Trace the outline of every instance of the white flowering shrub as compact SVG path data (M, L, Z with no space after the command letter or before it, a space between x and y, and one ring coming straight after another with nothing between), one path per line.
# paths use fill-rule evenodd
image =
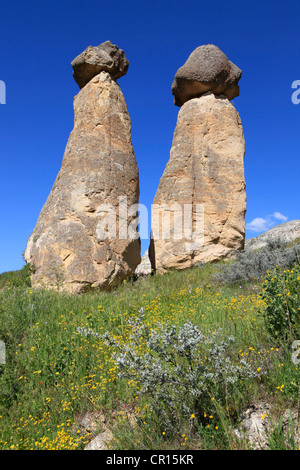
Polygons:
M129 322L130 331L129 340L126 344L119 344L108 332L105 336L106 343L115 349L114 359L119 371L120 377L136 381L139 388L139 393L148 395L150 408L159 416L164 430L174 431L179 429L182 418L187 419L194 415L195 419L200 422L203 411L212 398L220 401L224 404L234 386L242 379L247 379L259 376L245 360L241 359L235 364L230 357L229 352L230 345L235 341L231 335L226 341L220 339L221 330L205 336L195 325L188 321L180 328L168 323L165 325L158 323L156 328L150 329L143 320L143 314Z

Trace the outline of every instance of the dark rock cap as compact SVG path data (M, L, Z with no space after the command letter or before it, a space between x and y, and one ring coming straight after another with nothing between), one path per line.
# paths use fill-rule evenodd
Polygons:
M230 100L239 95L239 87L238 82L241 77L242 71L228 59L226 55L215 45L210 44L198 47L192 52L186 62L176 73L171 89L174 96L174 105L181 106L187 101L193 98L198 97L210 91L217 95L224 94Z
M91 79L102 71L108 72L112 78L116 80L126 74L129 66L129 63L125 55L124 51L120 49L109 41L107 41L95 47L90 46L73 60L71 64L73 68L73 75L76 82L82 89Z

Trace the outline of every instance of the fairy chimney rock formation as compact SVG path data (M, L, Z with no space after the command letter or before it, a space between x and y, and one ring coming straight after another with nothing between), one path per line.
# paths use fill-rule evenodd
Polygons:
M149 253L153 270L162 273L169 269L185 269L201 262L210 262L228 257L244 247L246 201L244 171L245 142L240 117L230 100L239 94L238 81L242 72L215 46L210 45L199 47L192 53L184 66L176 73L172 88L175 104L180 106L169 160L162 176L153 202L152 211L151 239Z
M133 210L139 199L139 174L131 139L131 123L125 100L121 90L115 80L126 73L129 64L123 52L108 41L95 48L90 47L73 61L74 77L81 89L74 99L74 126L67 143L61 168L27 245L25 256L26 261L34 266L35 271L32 277L33 286L60 287L67 291L79 293L91 288L107 288L133 274L140 261L140 241L137 231L137 213Z
M192 52L184 65L177 70L171 89L174 96L174 105L181 106L187 101L195 97L198 97L210 91L217 95L225 95L230 101L239 95L239 87L238 83L241 77L242 71L234 64L226 56L217 46L209 44L198 47Z

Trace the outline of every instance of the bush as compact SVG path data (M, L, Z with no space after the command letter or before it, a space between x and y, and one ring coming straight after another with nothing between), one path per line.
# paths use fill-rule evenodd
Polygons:
M175 325L158 323L156 328L151 329L144 323L142 315L129 322L130 329L129 340L125 345L120 345L108 332L105 336L106 343L116 349L114 359L119 371L119 376L136 382L140 394L147 395L150 407L159 418L159 425L171 434L180 430L181 424L191 419L195 423L201 424L206 411L212 406L212 399L216 399L219 405L225 405L230 397L234 387L241 379L256 377L260 375L245 360L240 359L235 364L230 358L229 349L234 340L232 336L224 340L220 339L221 330L204 336L198 328L189 321L184 324L179 330Z
M279 240L275 241L268 241L266 246L258 250L247 250L237 253L236 260L222 267L220 271L211 278L216 281L226 284L231 283L250 281L256 281L264 277L267 271L274 269L277 265L286 268L290 268L299 261L300 245L299 243L288 245Z
M272 271L267 273L263 289L260 295L266 304L263 312L268 330L275 337L295 339L299 339L300 335L300 266L299 264L290 269L284 269L278 266Z

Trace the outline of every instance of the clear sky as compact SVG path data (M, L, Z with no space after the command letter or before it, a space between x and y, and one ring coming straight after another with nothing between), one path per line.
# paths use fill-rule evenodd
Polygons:
M225 0L202 1L198 0L21 0L0 0L1 27L0 34L0 80L6 84L6 104L0 104L0 151L1 161L0 210L0 272L19 269L24 265L22 253L61 166L62 158L69 134L73 127L73 99L79 89L72 76L71 61L89 45L96 46L108 39L123 49L130 63L127 75L118 80L126 100L132 123L132 139L140 173L140 202L150 209L161 176L168 160L179 108L173 105L171 86L175 73L197 46L211 43L216 45L244 72L240 81L240 96L233 101L241 117L246 141L245 172L247 188L246 238L252 237L283 221L299 219L299 182L300 106L292 103L292 83L300 78L300 0ZM148 240L142 240L142 254L148 246Z

